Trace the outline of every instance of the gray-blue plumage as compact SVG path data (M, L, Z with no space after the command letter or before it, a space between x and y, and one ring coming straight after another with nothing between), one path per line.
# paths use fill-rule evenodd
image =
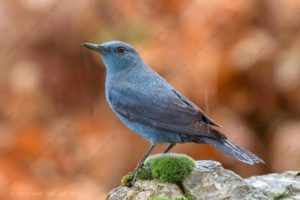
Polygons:
M83 44L83 46L101 53L107 71L105 87L106 94L106 98L111 108L126 126L147 140L152 144L150 148L142 160L147 156L156 144L171 143L170 149L177 143L185 143L190 142L210 144L222 151L245 163L251 164L263 162L262 160L253 154L235 145L227 139L225 135L212 128L208 125L220 126L207 117L201 109L185 97L168 83L145 63L133 47L126 43L117 41L113 41L99 45L87 43Z

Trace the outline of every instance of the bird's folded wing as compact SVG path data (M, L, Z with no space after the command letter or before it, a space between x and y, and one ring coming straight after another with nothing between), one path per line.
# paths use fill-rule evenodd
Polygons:
M207 116L205 114L200 108L184 96L180 93L174 89L172 90L178 97L179 98L180 98L182 102L183 102L191 107L201 113L203 121L207 124L212 125L219 127L223 127L222 126L218 124L211 119Z
M116 89L111 89L108 94L108 97L114 110L121 115L131 120L151 126L168 130L174 132L192 135L200 135L212 137L218 137L213 133L211 133L208 124L214 123L202 113L200 109L193 104L175 90L168 90L168 91L158 88L153 91L145 92L139 89L129 86Z

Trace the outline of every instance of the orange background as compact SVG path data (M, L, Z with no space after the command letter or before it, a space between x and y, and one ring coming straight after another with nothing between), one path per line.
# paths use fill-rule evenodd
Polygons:
M248 166L229 157L206 145L186 144L175 147L174 151L188 154L195 159L211 159L219 161L226 167L245 177L267 173L289 170L300 170L300 40L299 36L300 20L300 2L295 0L255 1L227 1L223 0L209 1L198 0L180 1L175 0L159 1L133 1L127 0L115 1L45 0L41 1L25 0L6 1L0 3L0 32L2 36L0 42L0 92L0 199L104 199L108 191L119 185L120 178L133 168L146 150L148 143L127 129L110 110L104 96L105 69L99 56L81 47L82 42L95 42L100 43L112 40L122 40L135 46L146 62L180 91L202 108L216 121L224 126L223 131L236 143L265 159L266 165ZM166 146L160 146L154 152L160 152Z

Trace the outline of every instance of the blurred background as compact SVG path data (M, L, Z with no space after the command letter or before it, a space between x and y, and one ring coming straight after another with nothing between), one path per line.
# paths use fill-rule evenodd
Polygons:
M214 1L194 0L137 1L63 0L17 0L13 1L3 0L0 5L0 32L2 36L0 43L0 103L0 199L105 199L107 192L118 186L122 176L133 169L148 147L148 143L125 127L110 110L104 96L105 69L99 55L81 47L80 43L87 42L101 43L111 40L122 40L135 46L146 62L180 91L208 113L210 117L224 126L222 131L236 143L265 159L266 165L248 166L229 157L206 145L185 144L176 146L173 151L187 154L196 159L212 159L222 162L224 166L245 177L288 170L300 170L300 39L299 35L300 21L300 2L296 0L252 1L241 0L235 1L218 0ZM166 146L159 146L154 152L160 152Z

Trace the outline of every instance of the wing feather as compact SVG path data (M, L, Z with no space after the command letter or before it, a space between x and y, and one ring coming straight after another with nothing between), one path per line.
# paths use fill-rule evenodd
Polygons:
M110 88L108 95L111 105L114 111L127 118L134 121L155 127L164 129L175 132L192 135L214 136L208 124L214 125L215 123L204 115L200 109L186 98L175 90L166 90L166 88L154 88L146 93L142 89L132 85L128 84L123 86L120 88Z

